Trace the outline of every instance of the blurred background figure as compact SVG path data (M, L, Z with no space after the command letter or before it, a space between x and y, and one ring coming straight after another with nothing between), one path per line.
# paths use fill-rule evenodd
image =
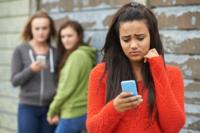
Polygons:
M53 101L50 106L48 114L48 120L50 124L57 123L59 116L60 118L57 129L56 128L56 133L79 133L85 129L86 114L87 102L87 91L89 74L91 70L95 64L96 60L96 56L95 49L89 46L83 42L84 35L82 26L78 22L70 20L62 24L58 32L58 50L61 55L59 60L58 75L59 79L58 84L56 96L55 96Z
M12 62L12 70L11 81L14 86L20 86L20 93L19 97L20 99L18 107L18 133L54 133L55 126L49 125L46 119L47 115L48 107L55 93L56 83L56 77L55 72L57 59L57 54L55 50L51 45L51 40L55 37L56 33L53 20L49 17L47 13L43 12L38 12L30 17L30 18L25 26L24 30L22 34L24 41L21 45L17 46L13 53Z

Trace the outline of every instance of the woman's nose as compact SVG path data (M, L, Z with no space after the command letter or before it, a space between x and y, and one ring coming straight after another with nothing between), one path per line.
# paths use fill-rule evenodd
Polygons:
M130 46L133 50L134 49L138 47L138 42L134 40L132 40Z

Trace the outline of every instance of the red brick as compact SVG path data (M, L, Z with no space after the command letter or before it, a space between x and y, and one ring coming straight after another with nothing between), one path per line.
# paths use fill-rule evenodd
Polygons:
M181 31L173 30L163 31L161 30L160 32L162 40L164 46L165 52L169 53L178 54L199 54L200 52L200 31L195 30L193 31Z
M167 7L162 8L158 8L154 9L154 11L157 17L159 25L159 28L164 29L199 29L200 27L200 6L190 6L188 7L171 7L167 8Z
M129 0L122 0L124 1L120 0L95 0L79 1L75 2L74 0L60 0L59 2L55 2L49 3L51 2L43 3L39 6L42 6L40 7L48 11L53 11L53 10L57 12L62 12L58 10L57 11L54 9L58 8L56 9L61 9L63 11L77 11L81 10L96 9L103 9L107 8L120 7L120 6L125 4L129 2Z
M200 70L200 56L196 55L195 56L183 55L168 55L166 54L165 58L167 63L170 64L175 65L180 67L183 73L185 78L190 79L195 79L200 80L200 72L199 74Z
M83 25L85 29L90 30L103 30L108 28L108 22L107 18L110 18L107 16L112 16L116 11L116 9L109 9L105 10L99 10L93 11L75 12L57 13L51 14L51 15L55 21L58 26L64 21L64 20L69 19L75 20L79 22Z
M183 5L196 4L200 4L200 1L198 0L151 0L150 2L151 6L166 6L179 5Z
M200 92L200 86L199 88L200 84L200 81L192 81L194 80L189 81L191 80L187 81L188 80L184 81L186 85L185 86L185 91L196 92L196 91ZM187 84L187 82L188 82L188 83Z

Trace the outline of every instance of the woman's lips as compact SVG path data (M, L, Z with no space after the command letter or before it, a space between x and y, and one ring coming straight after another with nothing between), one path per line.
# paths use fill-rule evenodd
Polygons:
M141 52L139 51L133 51L129 52L129 55L134 56L142 55L141 54Z

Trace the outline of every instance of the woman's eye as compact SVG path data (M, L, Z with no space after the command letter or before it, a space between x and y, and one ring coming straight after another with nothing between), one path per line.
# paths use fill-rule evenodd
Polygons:
M130 39L125 39L122 41L126 42L126 43L130 41Z
M35 30L37 30L37 31L41 28L36 27Z
M68 35L69 38L73 36L74 35Z
M43 30L47 30L49 28L47 27L43 27Z
M142 37L137 38L139 41L141 41L145 38Z
M64 35L60 37L62 38L62 39L66 37Z

